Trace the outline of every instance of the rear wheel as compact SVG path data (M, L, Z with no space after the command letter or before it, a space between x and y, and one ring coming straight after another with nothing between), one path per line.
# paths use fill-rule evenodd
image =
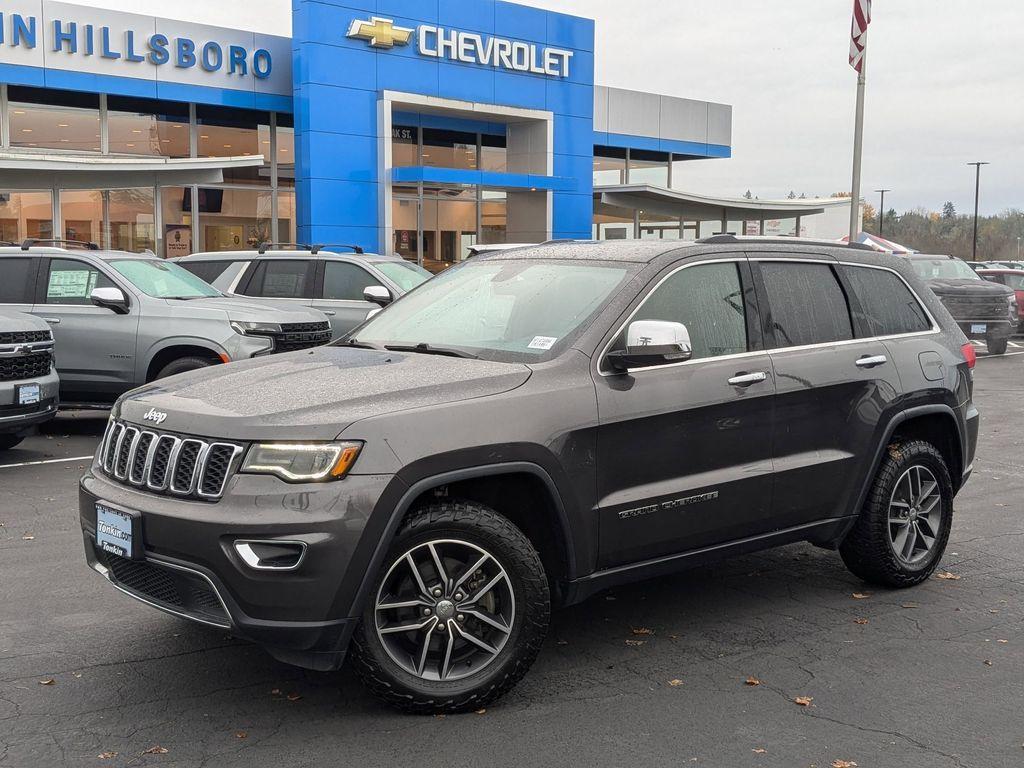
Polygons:
M353 658L358 676L378 698L399 709L421 714L450 713L478 709L509 691L525 674L537 656L548 627L550 604L547 578L536 550L518 528L494 511L473 503L448 502L425 507L403 524L381 573L354 639Z
M1008 341L1007 337L1002 339L991 339L987 340L987 348L989 353L993 355L1001 355L1006 353L1008 346Z
M13 448L20 444L24 440L24 436L14 435L7 434L9 435L0 435L0 450L8 450Z
M214 365L214 361L200 357L188 356L173 361L160 370L157 374L156 378L161 379L178 374L200 369Z
M847 567L856 575L868 582L896 588L916 585L929 577L940 561L947 544L952 522L953 492L949 471L942 456L934 446L923 440L890 446L857 523L840 546L840 553Z

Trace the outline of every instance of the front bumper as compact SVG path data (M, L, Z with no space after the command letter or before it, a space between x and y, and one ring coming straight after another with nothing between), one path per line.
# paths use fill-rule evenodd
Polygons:
M149 494L116 483L94 469L80 483L79 510L87 563L121 591L160 610L209 625L228 629L235 635L264 646L273 656L292 664L322 670L339 668L357 619L351 608L365 572L351 565L362 560L356 553L366 546L362 535L370 515L392 477L387 475L351 476L336 483L291 486L271 477L236 475L229 480L224 497L217 504ZM142 551L140 560L126 560L100 551L95 544L96 515L95 504L99 500L142 513ZM306 543L306 553L298 569L287 571L256 570L244 562L233 546L237 540L296 540Z
M47 376L27 381L0 382L0 434L20 433L56 417L59 401L59 377L52 369ZM17 401L17 392L19 387L26 384L40 384L40 403L29 406L18 406Z
M976 339L985 340L989 339L998 340L1006 339L1013 335L1016 329L1015 325L1008 320L993 320L957 321L959 328L970 339ZM986 327L984 332L976 332L975 328L982 325Z

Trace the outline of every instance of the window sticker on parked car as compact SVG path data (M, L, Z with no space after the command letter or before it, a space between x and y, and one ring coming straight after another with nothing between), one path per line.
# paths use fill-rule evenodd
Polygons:
M97 273L88 270L56 271L51 273L47 292L47 298L86 298L95 286Z
M536 336L527 347L531 349L546 350L550 350L557 341L558 338L542 336Z

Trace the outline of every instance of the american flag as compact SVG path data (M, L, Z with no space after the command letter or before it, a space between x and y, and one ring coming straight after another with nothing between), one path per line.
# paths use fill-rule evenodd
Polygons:
M862 70L867 41L867 32L871 19L871 0L854 0L854 6L851 37L850 64L859 74Z

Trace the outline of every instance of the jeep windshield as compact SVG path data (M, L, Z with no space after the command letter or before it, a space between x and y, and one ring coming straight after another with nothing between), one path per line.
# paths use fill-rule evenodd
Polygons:
M958 259L944 258L926 259L916 258L911 260L911 265L918 275L925 279L960 279L983 280L967 263Z
M110 266L142 292L151 297L172 300L183 300L223 296L221 292L178 265L162 261L143 259L118 259L109 261Z
M567 346L630 276L633 265L502 260L471 261L438 275L362 326L353 336L338 343L434 354L456 353L495 361L530 362Z

